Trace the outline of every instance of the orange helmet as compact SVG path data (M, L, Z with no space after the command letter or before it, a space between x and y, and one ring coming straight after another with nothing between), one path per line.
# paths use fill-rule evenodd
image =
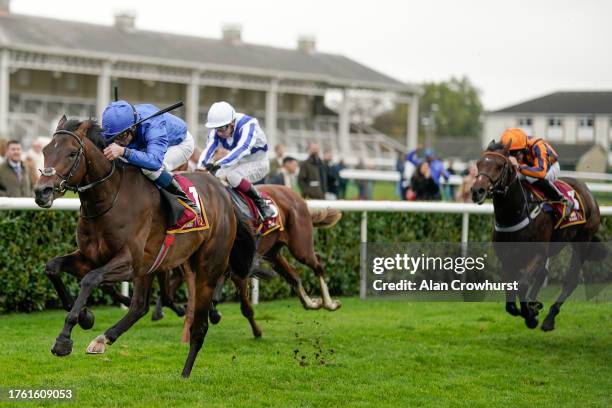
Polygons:
M522 130L518 128L508 128L503 132L501 139L501 144L506 145L511 142L510 151L517 150L523 150L527 148L527 134Z

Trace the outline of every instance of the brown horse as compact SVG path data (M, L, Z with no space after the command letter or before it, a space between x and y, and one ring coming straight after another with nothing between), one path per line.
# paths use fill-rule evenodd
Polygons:
M334 311L341 307L341 301L331 299L325 277L324 265L319 254L315 252L313 238L314 228L331 228L341 219L342 215L340 211L332 209L309 210L306 201L289 188L279 185L260 185L256 187L267 195L277 204L282 222L283 228L273 231L258 240L257 253L272 265L273 269L287 281L297 295L305 309L310 310L324 308L330 311ZM280 252L283 247L287 247L292 256L301 263L310 267L315 273L319 281L321 298L313 299L307 294L302 284L299 273ZM242 314L249 320L255 338L261 336L261 330L254 321L252 307L247 296L247 280L239 276L232 275L232 279L240 291ZM193 310L191 296L188 296L189 300L183 333L183 342L189 341L189 327L193 316L190 311ZM217 323L220 318L213 301L210 312L211 322ZM193 280L186 271L186 279L189 286ZM224 284L222 279L218 285Z
M528 193L519 178L517 168L511 162L509 156L509 145L503 145L492 141L477 163L479 173L472 187L472 200L481 205L488 195L493 197L495 228L493 239L495 243L508 242L527 242L533 250L525 251L525 247L520 245L496 245L496 252L502 263L502 276L505 283L516 279L519 283L519 290L507 292L506 311L515 316L522 316L530 329L538 326L537 314L543 305L537 300L538 293L547 275L547 260L560 252L567 243L571 243L573 249L570 267L567 273L561 293L556 301L551 307L541 327L545 331L553 330L555 326L555 318L564 302L572 293L578 284L582 266L585 261L601 259L603 247L597 244L598 240L595 236L600 224L600 214L598 204L584 183L571 178L562 178L581 196L587 223L556 230L552 214L539 210L540 202L530 201ZM517 293L520 301L520 312L517 308L515 301Z
M55 279L54 283L65 307L70 307L64 326L51 350L57 356L66 356L72 352L71 331L78 322L84 327L93 325L93 315L86 308L86 301L93 289L102 284L130 280L134 285L129 311L120 321L90 343L88 352L101 353L148 311L152 280L156 271L166 272L188 262L195 272L195 286L194 319L190 328L191 342L188 356L182 374L184 378L189 376L208 329L208 313L214 289L220 277L230 267L238 275L247 276L255 250L253 237L249 227L237 215L222 185L213 177L204 173L185 173L192 182L203 201L210 225L210 229L177 235L174 244L158 270L150 271L166 234L166 216L159 191L137 168L107 161L102 152L105 145L100 126L94 121L68 121L63 116L58 125L52 141L44 148L45 168L35 187L36 203L43 208L51 207L53 200L68 189L78 192L81 202L81 212L77 228L78 250L50 261L46 268ZM58 276L61 270L82 277L77 299L73 302Z

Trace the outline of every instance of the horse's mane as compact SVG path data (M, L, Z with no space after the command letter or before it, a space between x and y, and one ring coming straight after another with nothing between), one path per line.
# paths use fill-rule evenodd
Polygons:
M87 129L86 137L95 145L102 151L107 145L106 141L102 135L102 128L96 120L90 119L92 125ZM64 125L63 129L69 131L73 132L78 129L83 122L76 119L69 119Z
M500 142L498 142L494 140L492 140L489 144L486 149L486 151L494 152L498 152L501 151L505 149L505 145Z

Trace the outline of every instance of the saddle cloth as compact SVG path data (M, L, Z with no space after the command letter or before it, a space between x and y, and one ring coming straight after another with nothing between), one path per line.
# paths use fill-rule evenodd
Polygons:
M250 198L240 191L234 189L229 186L226 186L232 200L241 213L250 220L256 233L261 236L265 236L273 231L280 229L282 231L284 228L278 207L267 193L260 191L260 193L264 199L268 202L268 205L274 206L277 210L277 216L273 218L269 218L261 222L258 208Z
M197 204L201 212L201 216L197 217L195 212L185 203L181 200L176 200L182 207L182 213L177 217L178 219L175 224L170 227L167 231L168 234L172 234L185 233L195 231L205 230L209 228L209 224L203 203L192 182L187 178L179 174L175 174L175 178L182 188L189 196L193 202Z
M524 186L530 191L536 199L544 203L542 207L543 211L552 213L555 220L555 229L562 229L574 225L582 224L586 223L586 218L584 214L584 207L580 196L569 184L562 180L558 179L553 182L557 188L568 201L572 201L574 205L573 209L568 217L564 218L563 215L565 211L565 203L558 201L550 201L539 188L527 182L523 182Z

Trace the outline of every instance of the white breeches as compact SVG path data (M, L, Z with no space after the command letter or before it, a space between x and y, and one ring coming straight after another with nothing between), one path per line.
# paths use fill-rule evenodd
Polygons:
M239 162L233 166L219 169L216 174L221 179L225 178L230 186L236 188L240 183L242 179L246 179L252 183L258 182L267 176L269 172L269 162L266 156L263 160L251 161L243 162Z
M154 171L146 169L142 169L142 171L150 180L157 180L163 171L172 171L186 163L192 155L195 148L195 142L193 137L188 130L185 139L177 145L171 146L168 149L164 157L163 166L159 169Z

